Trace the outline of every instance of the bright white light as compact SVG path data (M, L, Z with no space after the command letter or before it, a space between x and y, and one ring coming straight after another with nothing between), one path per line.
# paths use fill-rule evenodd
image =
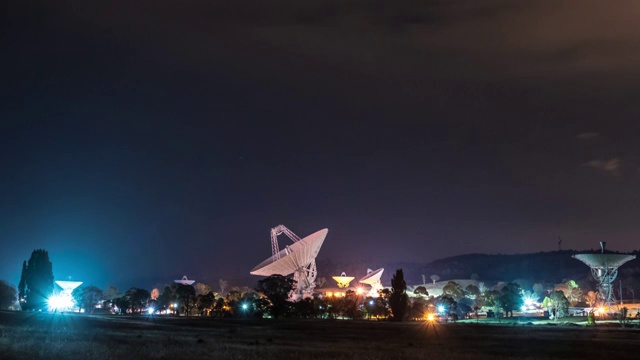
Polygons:
M358 287L356 292L358 293L356 294L361 294L363 293L363 289L359 287Z
M527 308L526 304L525 306L524 304L522 307L521 305L521 310L524 312Z
M370 305L374 305L374 301L372 300L370 300L369 303Z
M526 306L529 306L533 304L533 299L529 298L525 298L524 302Z
M49 298L47 302L49 311L57 311L68 310L74 307L74 302L70 295L62 293L63 294L53 295Z
M177 306L177 303L174 303L173 306L175 308L177 308L178 304Z
M149 307L147 310L148 314L150 314L150 315L154 313L155 311L155 309L153 307Z
M248 308L247 304L242 304L242 309L246 310Z
M439 313L444 313L445 309L443 305L439 305L441 306L437 306L439 307L437 308Z

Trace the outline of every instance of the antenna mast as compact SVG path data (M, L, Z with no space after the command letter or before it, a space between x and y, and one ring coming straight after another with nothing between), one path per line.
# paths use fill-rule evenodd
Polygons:
M271 229L271 233L272 253L274 261L280 259L280 253L277 236L284 234L294 243L300 241L299 237L285 226L283 225L279 225Z

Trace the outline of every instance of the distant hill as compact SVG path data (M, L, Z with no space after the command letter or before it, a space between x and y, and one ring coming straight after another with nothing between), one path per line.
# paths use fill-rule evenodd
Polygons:
M392 276L397 268L403 268L407 284L417 284L422 282L422 274L426 275L428 283L430 275L438 275L441 281L452 279L469 279L472 274L478 274L480 281L488 282L501 281L526 280L532 283L538 282L559 283L566 279L582 280L592 282L589 267L570 256L579 253L599 253L600 250L565 250L559 251L509 255L499 254L467 254L439 259L426 264L406 263L361 263L357 262L341 263L333 262L327 259L318 260L319 277L324 277L331 282L331 276L339 274L343 271L357 279L365 275L367 268L385 267L385 272L382 279L384 284L389 284ZM621 269L619 277L623 279L640 278L640 259L636 258L624 265ZM637 250L628 254L640 255ZM608 251L606 253L618 253Z

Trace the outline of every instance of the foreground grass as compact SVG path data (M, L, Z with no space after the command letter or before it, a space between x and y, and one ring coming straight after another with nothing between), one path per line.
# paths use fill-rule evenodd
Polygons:
M526 359L567 358L591 359L605 355L631 359L640 342L639 331L602 328L460 324L395 323L370 321L221 320L202 318L174 318L33 314L0 312L0 358L5 359L262 359L431 359L489 359L522 358Z

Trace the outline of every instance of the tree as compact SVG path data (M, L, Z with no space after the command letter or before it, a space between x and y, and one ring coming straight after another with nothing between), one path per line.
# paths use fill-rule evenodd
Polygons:
M224 314L225 306L225 299L221 297L217 299L214 305L214 312L219 316L217 317L222 318Z
M514 310L518 310L522 307L523 303L522 295L522 290L520 286L516 283L510 282L503 287L501 291L500 301L505 313L512 317Z
M347 290L344 297L337 299L341 306L341 315L347 318L351 319L355 319L362 318L364 314L361 310L363 303L364 298L358 295L352 290Z
M389 308L389 303L388 301L390 297L390 291L387 289L383 289L378 291L379 295L376 299L375 297L374 303L372 307L372 314L378 318L383 318L387 319L390 313Z
M88 313L91 313L95 307L102 298L103 294L102 290L94 286L85 286L77 288L72 292L72 296L75 301L77 306L83 309Z
M425 297L429 296L429 294L425 286L419 286L414 289L414 294L417 295L425 296Z
M191 310L195 304L196 298L196 292L193 286L189 285L182 284L178 284L175 290L175 295L178 301L178 303L181 309L184 309L184 313L189 316Z
M563 292L559 290L555 290L557 291L552 292L549 298L550 299L550 303L556 310L554 319L556 320L559 318L565 317L568 313L568 309L570 304L567 298Z
M201 316L209 315L213 311L213 307L215 302L215 296L212 291L208 293L203 295L197 295L196 306L199 311Z
M104 300L112 300L122 296L117 287L113 285L110 285L104 290L103 295Z
M16 303L18 294L15 288L4 281L0 281L0 310L7 310Z
M406 293L407 288L402 269L397 269L395 274L393 276L391 282L392 286L391 293L389 297L389 305L391 309L392 315L392 319L395 321L403 321L407 309L408 301L408 297Z
M440 278L438 275L433 275L431 276L430 277L430 278L433 282L434 285Z
M225 296L226 294L226 290L228 286L228 282L222 279L219 279L220 295Z
M589 306L590 307L595 307L597 299L598 299L598 293L597 293L593 291L589 291L585 297L585 300Z
M626 307L622 307L620 310L619 316L619 320L623 328L624 326L630 322L630 318L628 316L629 309Z
M502 293L499 291L495 290L492 290L485 292L485 305L492 308L492 309L496 314L500 313L503 308L502 303Z
M212 292L212 288L210 286L203 283L197 283L193 285L194 289L195 289L196 295L205 295L211 292Z
M38 249L33 251L30 258L26 264L23 263L22 274L20 285L21 300L24 299L24 301L21 305L23 310L33 310L46 309L47 305L47 300L53 292L54 286L53 284L54 278L52 270L52 264L49 259L48 252L42 249Z
M578 287L575 287L571 289L570 293L569 300L573 305L577 305L579 303L583 301L584 295L582 290Z
M165 286L165 288L156 301L156 305L158 310L166 310L171 308L175 300L175 296L174 292L172 288L168 286Z
M314 304L314 299L310 298L305 298L299 301L298 301L293 304L293 311L296 317L305 319L312 318L316 317L317 310Z
M441 313L441 309L447 314L452 314L456 313L458 308L458 304L456 300L452 297L448 295L443 295L439 297L438 297L436 301L437 311Z
M409 313L408 319L409 318L413 320L416 320L424 318L427 307L426 306L426 300L423 298L415 298L411 301L409 309L408 313Z
M465 291L467 295L470 299L476 299L480 294L480 289L476 286L472 284L469 284L465 289Z
M130 307L131 307L131 303L128 297L126 296L122 296L111 300L112 303L116 306L120 313L121 314L125 314Z
M481 294L482 294L486 291L486 287L484 282L479 282L478 284L478 288Z
M545 295L544 287L542 283L535 283L532 287L533 293L537 295L539 297L543 295Z
M157 288L153 288L150 295L151 300L152 300L156 301L160 295L159 290Z
M457 283L453 281L450 281L442 288L443 294L448 295L452 297L457 301L463 297L464 295L464 291L461 286Z
M276 318L286 314L289 308L288 297L293 288L295 282L293 279L277 274L258 281L256 291L264 294L271 303L269 310L271 315Z
M133 287L128 290L127 291L124 296L128 302L132 313L140 312L145 309L150 298L150 293L146 290L138 288Z

